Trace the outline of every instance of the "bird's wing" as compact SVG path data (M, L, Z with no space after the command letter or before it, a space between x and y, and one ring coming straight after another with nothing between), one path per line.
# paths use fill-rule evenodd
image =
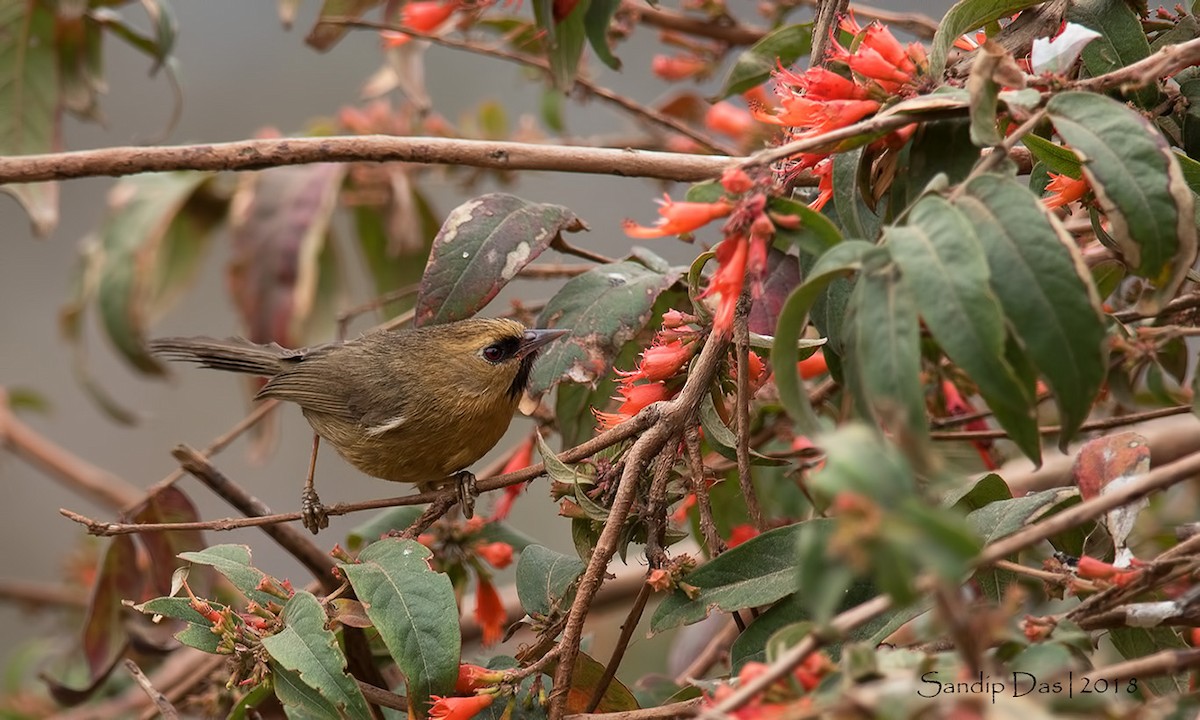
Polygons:
M358 401L354 378L346 373L344 364L336 361L336 355L331 359L325 347L320 347L297 353L284 359L286 366L263 386L257 394L259 398L271 397L295 403L303 409L337 416L351 422L357 421L358 417L355 407Z

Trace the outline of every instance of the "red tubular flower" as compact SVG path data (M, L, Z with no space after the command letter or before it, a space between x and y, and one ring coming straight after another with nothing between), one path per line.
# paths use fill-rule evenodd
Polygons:
M400 11L400 26L412 30L425 33L432 32L451 17L459 6L459 0L450 0L443 2L436 0L419 0L406 3ZM381 35L386 47L393 48L407 43L411 37L402 33L385 31Z
M754 132L756 128L754 119L750 113L746 110L726 101L721 101L710 106L705 115L705 124L708 129L735 139L742 139Z
M652 72L657 76L667 81L679 81L696 76L706 71L709 67L709 63L698 57L690 55L684 55L668 56L659 54L654 56L651 65Z
M868 89L845 77L822 66L808 69L802 76L795 76L797 85L802 89L807 97L816 100L831 100L835 99L846 100L852 99L859 100L867 99L869 95Z
M513 561L514 551L512 546L507 543L497 541L478 545L474 548L475 554L489 564L498 569L502 569L510 565Z
M638 412L652 403L669 399L674 394L661 382L652 382L639 385L622 385L617 389L621 397L613 397L624 400L615 413L600 412L593 409L593 413L599 422L601 429L609 429L631 418Z
M911 76L916 69L906 50L885 26L875 22L868 26L862 44L874 50L895 68Z
M893 91L902 85L912 80L912 72L904 70L888 60L877 49L866 46L860 46L856 52L841 57L852 70L879 83L886 90ZM904 60L908 65L913 66L906 54Z
M580 0L554 0L552 8L552 16L555 23L560 23L570 15L578 4Z
M428 715L434 720L469 720L491 705L495 698L494 694L484 694L467 697L447 697L431 696L434 701Z
M1089 188L1086 180L1082 178L1077 179L1064 175L1049 173L1051 180L1044 189L1051 193L1042 199L1043 205L1049 209L1057 208L1081 200Z
M503 636L504 624L507 618L506 613L497 591L490 581L483 576L479 576L476 593L476 605L474 615L481 628L482 641L485 646L489 646L499 641ZM453 720L462 720L457 718Z
M729 548L733 548L759 535L759 531L754 526L746 524L742 524L731 528L729 537L726 543Z
M467 695L479 689L495 685L503 679L504 675L503 671L493 670L475 665L463 663L459 667L459 672L455 687L455 693L462 695Z
M797 368L799 374L801 378L807 380L826 373L828 370L827 362L822 350L818 349L814 354L798 363Z
M530 436L518 446L501 471L501 474L505 474L526 468L532 464L532 459L534 443L534 437ZM526 484L518 484L506 487L504 494L496 503L490 521L504 520L509 515L517 497L524 492Z
M653 346L643 351L637 370L627 372L618 370L617 373L624 378L623 382L632 382L638 379L644 379L654 382L666 380L676 375L688 361L692 354L691 348L685 345L680 340Z
M832 177L833 167L831 158L827 157L815 164L811 169L812 174L818 178L818 196L808 207L819 212L833 198L833 184Z
M744 284L749 244L746 238L739 236L730 236L721 242L716 248L716 258L720 265L702 296L714 296L718 308L714 320L714 333L720 334L730 330L736 305Z
M669 196L664 195L664 200L658 201L660 205L659 214L663 217L652 227L639 226L631 220L626 220L623 226L625 233L630 237L642 239L656 238L689 233L694 231L714 220L729 215L733 207L727 200L721 199L713 203L685 202L673 202Z
M804 96L799 95L781 100L781 108L771 121L760 115L759 119L768 122L796 127L798 131L793 135L797 138L825 133L854 123L876 112L880 107L880 103L873 100L812 100Z
M685 496L680 504L672 513L672 521L678 524L682 524L687 522L688 513L691 508L697 505L698 500L694 492Z

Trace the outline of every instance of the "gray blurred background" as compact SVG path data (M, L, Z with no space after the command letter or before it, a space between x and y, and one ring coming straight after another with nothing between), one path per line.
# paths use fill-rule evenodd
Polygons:
M119 426L102 414L72 379L70 352L58 329L58 312L67 294L79 239L98 224L112 179L84 179L61 183L61 222L51 238L34 239L23 211L7 195L0 199L0 229L4 238L0 281L0 386L33 388L51 403L50 414L21 416L37 430L83 458L142 488L175 469L169 450L180 441L201 448L246 413L240 382L228 375L179 367L169 383L137 377L111 350L91 314L86 322L91 373L144 420L134 427ZM286 134L301 131L313 117L334 117L339 107L356 103L364 81L381 65L379 42L372 32L352 32L328 54L318 54L303 43L318 3L303 3L294 30L281 28L273 1L176 0L180 34L177 46L184 92L183 114L168 143L218 142L252 138L261 127L273 126ZM0 578L61 581L64 558L82 543L84 531L58 514L60 506L107 520L110 515L9 454L0 453L0 480L6 490L0 526ZM519 183L508 190L531 200L568 205L590 224L592 232L571 237L573 243L610 255L624 255L631 243L620 231L621 219L631 216L645 224L655 217L652 201L662 190L654 182L589 175L521 173ZM159 137L172 111L171 93L163 77L148 78L148 59L108 37L105 55L110 92L102 103L108 127L66 120L63 137L69 150L137 144ZM522 111L537 113L541 87L513 65L434 47L427 54L428 84L435 108L453 122L487 98L504 102L512 125ZM297 409L284 407L278 451L263 465L252 465L241 441L216 458L216 465L278 512L297 510L312 435ZM239 330L223 277L230 256L224 232L213 245L198 282L177 308L152 333L229 335ZM652 29L642 28L616 50L627 70L618 74L590 61L596 81L648 104L671 88L648 72L652 55L661 48ZM318 468L318 488L327 503L400 494L402 488L365 477L326 451ZM65 636L62 619L53 613L32 614L0 602L0 657L6 661L22 644ZM571 552L566 522L559 519L540 482L518 504L514 524L548 545ZM243 542L254 548L256 564L272 574L306 583L305 572L259 531L207 533L208 543ZM637 129L631 118L597 102L567 108L567 125L574 135L626 133ZM420 181L441 216L467 197L494 189L486 184L466 192L455 184ZM188 477L180 484L208 519L235 514ZM529 283L499 297L483 314L503 314L511 296L542 300L552 295L553 285ZM661 664L664 647L639 635L629 656L645 661L630 677ZM329 548L367 515L336 518L316 542ZM350 303L366 300L371 294L356 257L349 253ZM938 18L950 4L947 0L907 0L889 5L888 10L919 10ZM677 262L694 257L695 250L668 238L650 247ZM730 6L755 22L748 0L730 0ZM513 440L529 426L517 420L509 434ZM700 85L701 94L715 90L720 76ZM138 20L137 5L121 8L125 15ZM598 656L607 657L607 643L597 643ZM803 9L793 16L797 22L809 16Z

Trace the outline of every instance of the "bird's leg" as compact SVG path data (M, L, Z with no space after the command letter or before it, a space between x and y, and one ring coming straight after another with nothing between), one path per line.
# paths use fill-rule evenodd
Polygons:
M312 449L309 468L301 498L301 504L302 522L305 528L315 535L322 529L328 527L329 522L327 512L315 489L315 469L320 441L320 436L314 433Z
M464 518L468 520L472 518L476 499L479 494L476 477L467 470L461 470L453 475L457 488L459 505L462 509Z

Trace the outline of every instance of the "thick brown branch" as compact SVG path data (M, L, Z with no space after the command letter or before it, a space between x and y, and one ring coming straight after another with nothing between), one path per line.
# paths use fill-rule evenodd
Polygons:
M454 165L509 170L542 170L652 178L693 182L719 176L732 160L726 157L600 148L567 147L526 143L422 137L370 135L245 140L236 142L178 146L140 147L119 147L51 154L0 157L0 183L45 181L98 176L119 176L173 170L230 171L256 170L270 167L323 162L401 162Z

